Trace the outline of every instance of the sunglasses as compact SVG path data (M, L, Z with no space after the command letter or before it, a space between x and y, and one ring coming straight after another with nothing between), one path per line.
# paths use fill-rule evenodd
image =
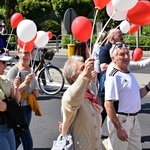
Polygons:
M118 48L126 47L127 49L128 45L121 42L117 42L114 47L115 49L117 45Z
M116 48L116 47L122 49L120 48L124 47L128 48L128 45L121 42L117 42L114 46L113 44L113 50L110 52L113 53Z

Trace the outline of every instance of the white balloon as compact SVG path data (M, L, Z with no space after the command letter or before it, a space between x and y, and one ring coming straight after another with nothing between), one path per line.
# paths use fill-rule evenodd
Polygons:
M126 20L125 20L121 22L120 25L120 29L122 32L123 33L127 33L129 31L130 27L130 23Z
M42 47L43 47L48 43L49 39L49 38L48 34L44 31L38 31L37 34L36 38L34 42L35 46L39 48Z
M116 11L115 10L113 6L112 3L112 1L110 1L106 6L106 11L108 15L108 16L117 21L120 21L126 19L126 16L128 11L127 10L125 11ZM113 12L115 11L115 13Z
M16 30L18 38L22 41L25 42L25 43L30 41L34 39L36 35L37 31L37 29L36 25L32 20L26 19L24 20L23 20L19 23L17 27L17 32Z
M137 4L138 0L112 0L112 4L114 7L116 11L121 11L128 10L132 8Z

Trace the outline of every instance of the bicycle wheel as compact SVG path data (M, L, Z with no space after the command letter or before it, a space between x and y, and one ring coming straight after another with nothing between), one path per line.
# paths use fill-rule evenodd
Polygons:
M45 93L49 95L54 95L58 93L63 89L64 83L64 81L65 83L64 78L62 74L62 71L58 68L54 66L46 66L48 67L43 67L41 71L39 72L38 79L39 86L41 90Z

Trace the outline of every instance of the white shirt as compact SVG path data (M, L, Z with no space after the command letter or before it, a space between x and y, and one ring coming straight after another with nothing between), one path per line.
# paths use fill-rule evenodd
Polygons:
M105 100L113 100L118 101L119 99L118 112L129 113L137 113L141 108L141 107L140 88L133 74L129 72L128 73L124 73L120 71L115 68L113 68L111 72L107 77L105 81L105 87L108 87L106 88L105 89Z
M95 44L93 48L92 57L95 59L94 64L94 68L97 73L100 73L100 67L99 54L101 45L97 44Z

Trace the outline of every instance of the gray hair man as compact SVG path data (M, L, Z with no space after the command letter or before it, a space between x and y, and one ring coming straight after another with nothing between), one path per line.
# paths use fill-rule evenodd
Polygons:
M141 150L141 131L137 115L141 108L141 98L145 96L150 90L150 82L144 87L140 88L134 76L129 70L130 57L129 52L128 46L120 42L112 46L111 50L110 51L110 55L114 64L114 66L110 72L106 77L105 84L105 106L108 117L108 119L107 124L109 133L108 142L108 149L111 150L120 150L120 146L122 150L127 150L132 149Z

